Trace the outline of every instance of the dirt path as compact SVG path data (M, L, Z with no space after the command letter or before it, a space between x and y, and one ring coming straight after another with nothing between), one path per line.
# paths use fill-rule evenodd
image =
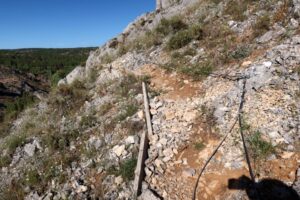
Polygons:
M175 157L166 166L164 173L160 173L149 181L150 185L156 191L165 199L191 199L193 191L199 171L203 166L205 162L218 144L221 138L216 134L211 131L209 125L204 123L204 119L200 117L194 120L192 124L192 129L189 135L189 139L184 145L179 148ZM231 179L237 179L244 175L249 176L246 163L242 160L242 167L235 169L229 169L225 167L224 159L227 156L218 152L207 168L204 175L201 178L197 194L197 199L218 200L231 199L235 198L242 199L248 199L244 191L234 190L228 189L228 181ZM146 65L136 73L146 74L150 76L150 86L155 90L160 92L159 99L163 101L171 101L175 103L183 104L189 104L189 99L198 98L204 93L200 82L194 82L183 76L173 73L168 73L154 65ZM295 173L298 166L299 154L288 154L285 152L280 152L275 159L261 163L254 167L258 179L271 178L281 180L287 183L292 183L295 179ZM178 123L176 128L176 124L171 128L179 130L181 125ZM179 112L185 112L184 110L179 111L177 106L174 116Z

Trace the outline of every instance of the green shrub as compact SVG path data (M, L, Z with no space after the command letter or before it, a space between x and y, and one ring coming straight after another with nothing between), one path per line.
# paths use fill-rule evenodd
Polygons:
M107 103L105 103L100 106L100 109L99 114L102 116L106 114L113 108L113 104L109 102Z
M169 40L167 44L167 48L170 50L173 50L181 48L185 46L191 42L193 40L202 40L204 37L204 32L201 25L193 25L183 30L181 30L175 33Z
M101 59L102 63L107 64L112 62L117 58L115 56L107 53L101 57Z
M6 200L21 200L25 199L25 192L22 185L21 185L20 181L12 180L12 181L7 187L2 190L0 190L0 193L1 199Z
M194 148L199 151L203 150L205 148L205 144L202 142L197 142L194 144Z
M203 29L201 25L194 25L190 26L188 30L192 38L196 40L202 40L204 37L204 33Z
M28 187L33 188L39 187L39 186L41 182L42 181L40 176L37 170L28 170L25 174L25 182L26 186L30 186Z
M270 18L268 14L266 14L258 18L256 22L253 27L253 33L254 37L257 37L263 34L269 30L270 30L271 22Z
M128 98L130 94L129 92L132 92L132 95L135 95L141 92L141 87L140 82L138 78L138 77L133 74L129 73L124 77L123 78L118 85L115 92L116 92L117 95L121 97L125 97Z
M24 144L25 142L26 136L23 134L19 135L13 135L9 136L9 138L5 141L6 147L7 147L10 154L12 154L16 149L18 147Z
M131 159L130 159L121 164L120 167L119 173L122 177L124 180L129 181L134 179L134 174L137 163L137 159L133 158Z
M68 147L70 146L71 141L76 139L79 135L79 131L75 130L71 130L68 132L63 134L58 132L53 131L46 134L42 137L42 140L43 144L50 148L50 150L54 151L57 150L64 150Z
M131 121L130 120L126 121L126 122L122 124L122 128L128 129L127 130L129 135L135 135L140 131L142 130L144 126L144 122L142 121Z
M51 96L48 103L54 108L52 109L57 109L58 107L58 111L62 114L70 114L70 113L78 111L78 110L85 102L85 101L89 100L88 91L84 83L78 80L76 80L70 85L61 85L54 90L51 94Z
M248 142L249 142L253 158L256 160L257 159L266 159L266 157L273 153L275 153L275 149L271 143L263 140L261 137L261 133L258 131L257 130L249 139L248 137Z
M97 118L93 115L88 115L86 116L82 116L80 123L80 127L85 128L87 128L95 126L96 122L97 122Z
M198 53L197 52L194 48L190 48L186 49L183 53L184 56L194 56Z
M232 58L237 60L246 58L247 57L250 55L251 51L249 47L245 45L243 45L238 47L237 46L236 50L235 50L231 52L230 52L229 56Z
M34 96L28 93L25 93L25 94L21 96L16 98L13 102L6 103L5 106L5 117L7 120L11 119L15 119L20 112L21 112L28 107L34 104L36 99Z
M122 121L126 119L126 118L131 116L135 114L138 110L138 108L136 104L128 104L130 105L126 105L123 111L120 112L122 113L118 115L117 119L118 121Z
M237 0L230 0L225 9L225 14L230 15L232 16L233 20L240 21L241 21L245 20L246 16L245 17L244 13L247 9L248 5L248 1L244 0L239 1Z
M183 30L178 32L171 37L167 43L167 47L169 50L173 50L181 48L185 46L190 43L193 39L193 38L188 30Z
M213 71L213 67L211 62L206 62L202 63L199 63L192 65L183 66L179 71L192 77L193 77L194 80L200 80L205 77L209 76L212 72Z
M0 159L0 170L3 166L4 167L8 166L11 162L11 157L6 155L7 156L1 156Z
M175 16L170 19L166 19L164 18L159 22L161 23L157 26L155 30L159 33L163 35L167 35L173 33L175 33L179 31L187 28L187 26L182 20L180 16Z

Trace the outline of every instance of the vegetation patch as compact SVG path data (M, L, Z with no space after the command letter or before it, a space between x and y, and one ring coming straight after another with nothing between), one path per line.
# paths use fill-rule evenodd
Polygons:
M26 93L22 96L18 97L12 102L7 103L5 106L5 120L9 120L16 119L16 118L18 115L20 113L28 107L34 104L36 100L36 98L32 95L28 93Z
M197 142L194 144L194 148L199 151L203 150L205 148L205 144L202 142Z
M275 153L275 148L271 143L266 141L262 139L261 134L259 131L257 131L247 139L251 149L252 156L255 160L264 159L266 159L270 154Z
M23 187L19 181L13 180L12 181L4 190L0 190L1 198L7 200L23 200L25 197L25 193Z
M6 146L9 152L7 153L12 154L15 152L15 151L17 147L24 145L26 138L25 134L21 134L19 135L13 135L9 136L5 142L5 146Z
M231 57L229 58L232 58L236 60L240 60L245 58L249 56L251 52L251 49L246 45L241 45L243 46L239 46L233 51L231 51L229 56Z
M209 76L213 71L213 67L212 63L208 61L208 62L199 63L191 65L184 66L180 69L180 73L181 72L190 76L195 80L201 80L205 77Z
M248 3L250 1L242 0L243 1L235 0L230 0L225 9L225 14L229 15L231 16L233 20L238 21L242 21L246 19L246 15L245 17L244 13L247 9Z
M169 50L173 50L181 48L185 46L191 42L193 40L199 40L203 39L204 35L204 31L203 31L201 26L199 25L195 25L191 26L187 29L178 31L178 32L171 36L171 37L167 43L167 47Z
M160 24L156 27L155 31L165 36L169 34L173 33L173 34L181 30L183 30L187 28L188 26L183 22L181 17L179 16L175 16L170 19L167 19L163 18L160 22Z
M124 111L123 109L119 115L118 114L117 121L122 121L126 119L126 118L134 115L138 110L138 108L136 104L127 104L129 105L125 105Z
M112 174L116 176L120 176L120 174L125 181L129 181L134 179L134 174L137 163L137 159L136 158L132 158L128 160L127 160L120 164L119 168L117 168L114 166L110 167L107 172L109 173L107 174Z
M3 166L4 167L8 166L11 162L11 160L12 160L10 156L4 155L6 156L1 156L0 159L0 170Z
M271 22L271 20L268 14L266 14L258 18L256 22L253 26L253 36L256 37L257 37L264 34L266 32L270 30Z

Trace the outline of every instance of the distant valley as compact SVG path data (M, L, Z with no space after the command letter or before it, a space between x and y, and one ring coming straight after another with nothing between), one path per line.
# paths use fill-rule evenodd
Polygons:
M90 52L96 48L89 48L58 49L28 49L6 50L0 50L0 123L6 122L6 125L12 119L16 117L18 113L22 111L26 106L28 104L36 99L38 95L47 93L51 87L54 87L60 79L64 77L76 66L81 65L85 65L85 62Z

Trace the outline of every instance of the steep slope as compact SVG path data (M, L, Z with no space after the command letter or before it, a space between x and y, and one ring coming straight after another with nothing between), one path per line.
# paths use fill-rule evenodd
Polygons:
M256 187L263 199L298 199L300 176L299 161L300 144L299 123L299 67L300 59L299 12L300 4L296 1L193 1L183 0L174 2L154 12L143 15L128 26L122 34L90 54L84 69L78 68L69 74L70 80L62 82L45 100L24 112L14 124L11 130L11 134L0 141L2 152L0 161L1 171L1 195L6 199L133 199L133 179L140 137L145 128L143 114L141 82L147 81L150 91L150 103L154 135L150 137L148 155L145 165L146 176L143 183L140 199L191 199L198 175L203 165L220 141L228 132L236 119L243 91L245 92L242 114L243 119L241 128L244 132L255 177L260 183ZM249 172L244 156L244 150L239 133L240 127L236 124L226 140L210 163L201 179L197 192L197 199L253 199Z

